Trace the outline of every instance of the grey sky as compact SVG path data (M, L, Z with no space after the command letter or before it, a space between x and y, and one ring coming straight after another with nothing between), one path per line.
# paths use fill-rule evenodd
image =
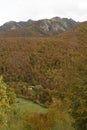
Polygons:
M12 20L17 21L21 21L21 20L25 21L29 19L37 20L40 19L47 18L51 18L56 16L63 17L72 18L77 21L86 21L87 19L87 0L0 0L0 25L8 21Z

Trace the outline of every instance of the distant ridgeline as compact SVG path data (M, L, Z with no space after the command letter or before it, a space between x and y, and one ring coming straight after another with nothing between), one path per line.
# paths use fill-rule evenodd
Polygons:
M62 32L64 32L71 29L72 28L78 25L80 23L78 22L77 22L71 19L56 17L55 17L51 19L45 19L36 21L30 20L29 20L25 22L22 21L20 22L11 21L4 24L0 27L0 37L25 37L29 36L27 37L32 36L49 36L56 35Z

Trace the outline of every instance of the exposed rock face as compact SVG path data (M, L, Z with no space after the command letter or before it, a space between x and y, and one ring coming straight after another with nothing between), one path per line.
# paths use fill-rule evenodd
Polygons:
M46 33L53 34L54 34L66 31L74 27L79 24L79 23L71 19L63 18L55 17L51 19L47 19L36 21L39 22L40 26L39 27L41 30L42 31Z

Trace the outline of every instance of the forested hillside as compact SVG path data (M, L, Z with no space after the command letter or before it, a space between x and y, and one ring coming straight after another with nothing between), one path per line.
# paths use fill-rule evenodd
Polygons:
M40 38L42 37L37 38L33 37L34 38L1 38L0 41L0 74L2 74L7 81L20 81L20 80L24 81L32 83L30 84L34 84L35 81L37 83L35 84L40 84L44 86L45 87L52 87L52 85L49 85L50 81L49 82L49 83L46 82L47 78L51 81L51 77L48 76L53 76L55 70L55 74L57 70L58 77L55 75L58 79L59 76L64 79L66 76L67 75L65 71L69 71L67 73L72 69L74 71L75 69L79 69L79 67L83 62L83 65L87 63L84 62L84 59L86 62L86 55L87 47L86 43L87 39L86 34L86 23L83 23L76 28L66 33L60 34L59 36L46 38Z
M40 37L24 38L23 37L17 38L18 37L10 38L0 38L0 73L3 77L5 82L13 89L17 96L18 97L29 99L45 107L49 108L47 114L43 114L35 113L31 115L30 112L26 112L25 116L23 116L24 125L26 126L24 130L51 130L49 129L56 130L66 130L64 129L70 130L74 128L76 129L74 130L86 130L87 128L87 22L84 22L79 25L75 28L71 30L61 34L55 36L44 38ZM30 91L27 86L33 86L34 90ZM60 126L64 126L63 128ZM57 125L60 124L62 125ZM66 125L69 124L68 126Z

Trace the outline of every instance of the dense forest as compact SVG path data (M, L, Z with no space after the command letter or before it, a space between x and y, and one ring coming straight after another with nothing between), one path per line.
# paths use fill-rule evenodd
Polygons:
M0 80L0 129L3 130L33 130L87 130L87 22L85 22L78 25L78 26L71 30L52 37L14 37L0 38L0 75L2 76ZM31 101L41 106L45 109L47 109L45 113L37 111L35 112L31 112L28 110L22 113L17 107L17 105L13 105L21 102L16 99L21 98L25 100ZM21 127L16 128L17 119ZM12 127L10 125L13 120L14 124Z

